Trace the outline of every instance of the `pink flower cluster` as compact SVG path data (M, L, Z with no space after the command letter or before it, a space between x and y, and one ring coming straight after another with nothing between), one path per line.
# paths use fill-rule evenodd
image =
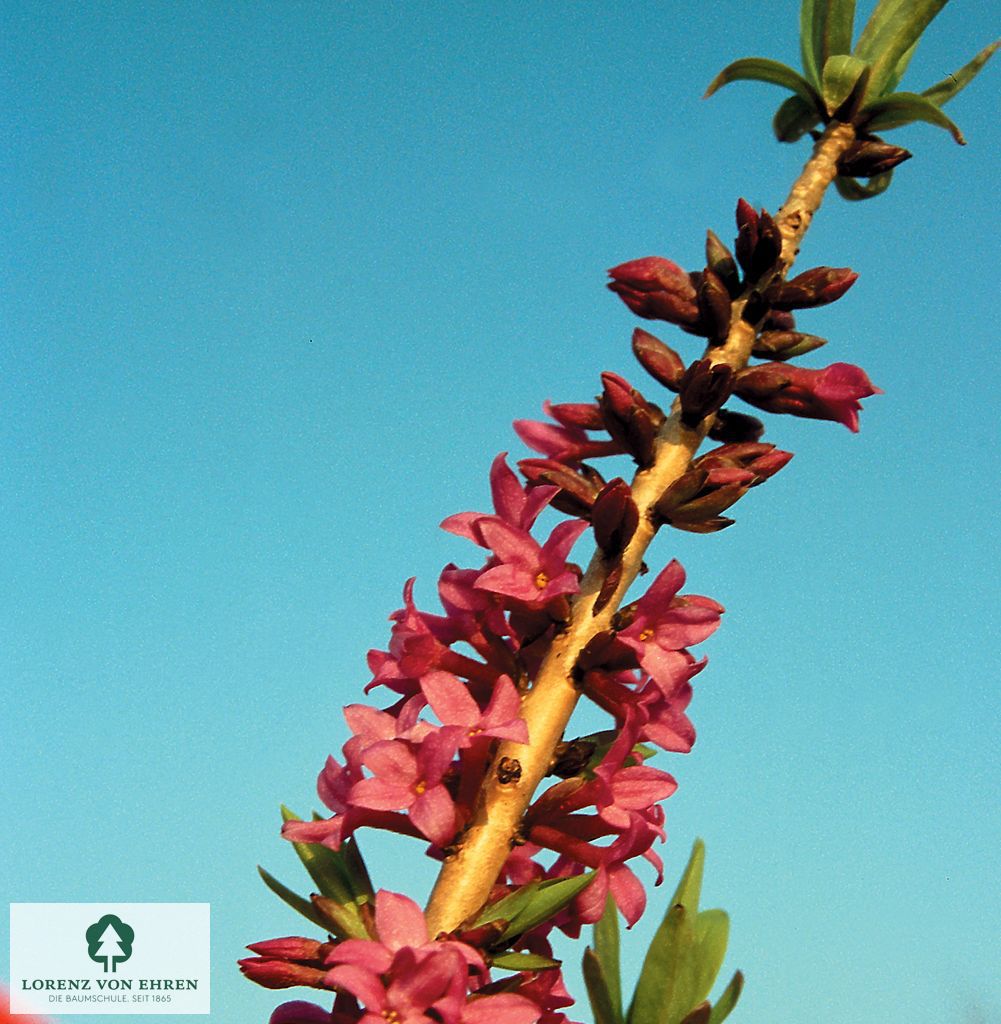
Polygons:
M330 756L318 779L318 794L333 814L328 820L286 822L282 835L297 842L323 843L336 850L357 828L374 827L429 840L431 856L440 856L471 816L496 739L528 743L526 724L519 715L521 697L566 618L569 597L577 592L581 570L567 560L571 547L590 523L579 516L559 523L542 544L529 531L558 487L521 485L501 454L491 468L494 514L464 513L446 519L442 528L472 541L490 553L481 569L444 568L438 590L445 615L428 614L414 606L412 580L404 588L404 607L394 614L389 649L368 654L373 677L367 689L387 688L398 698L385 710L357 704L344 709L351 736L344 745L342 761ZM672 561L640 600L617 614L616 628L598 636L578 663L583 693L615 718L614 739L583 741L585 755L566 777L541 794L527 813L525 837L532 848L554 851L560 859L544 870L520 847L509 861L509 883L594 870L599 874L570 929L600 913L609 886L630 924L642 913L642 889L624 863L641 855L660 866L650 847L663 835L663 813L657 804L676 788L669 774L642 764L636 745L650 742L671 751L689 751L695 733L684 712L691 696L690 678L703 667L685 650L715 630L722 608L708 598L678 596L685 577L680 565ZM462 644L476 656L455 649Z
M563 629L582 574L569 558L574 543L590 525L611 563L635 527L635 509L621 480L605 485L594 471L572 460L550 463L589 482L599 494L539 541L531 533L542 510L567 492L534 479L522 485L501 454L490 469L494 513L464 513L447 518L442 527L486 550L486 560L478 570L446 565L437 586L444 614L421 612L414 603L412 579L404 589L404 607L393 614L389 649L368 653L372 678L366 690L392 694L384 709L355 703L344 710L350 734L339 758L329 757L318 778L318 794L332 815L324 820L285 822L285 839L337 849L359 828L380 828L427 841L429 855L440 859L472 814L497 740L530 741L519 707L555 636ZM491 903L532 881L591 873L594 879L558 914L507 944L548 958L548 935L555 926L572 935L600 916L610 893L631 925L643 912L646 895L630 864L640 857L653 864L659 884L661 863L652 846L664 837L664 811L658 804L677 788L670 774L644 764L654 745L669 751L688 752L696 734L685 712L692 695L691 679L703 666L686 649L715 631L723 608L709 598L679 595L685 573L672 561L639 600L616 613L613 627L596 636L577 662L581 692L613 717L612 729L562 743L551 771L555 781L539 794L524 817L522 843L514 848L491 895ZM562 1023L561 1007L570 1005L557 967L519 972L499 988L490 979L483 953L497 933L480 929L429 940L421 912L405 897L379 893L372 941L283 939L252 945L256 957L240 963L248 977L269 987L308 985L337 991L333 1013L301 1003L288 1003L273 1016L273 1024L388 1019L474 1023L490 1014L502 1024Z
M245 976L268 988L282 988L303 985L337 992L332 1011L302 1000L285 1003L274 1011L269 1024L416 1024L559 1024L567 1019L558 1009L572 1003L555 971L543 972L551 977L523 977L515 991L509 983L492 981L482 954L473 946L457 940L432 941L420 907L406 896L382 890L375 896L374 939L347 939L334 945L300 937L288 937L256 943L249 947L256 956L239 961Z

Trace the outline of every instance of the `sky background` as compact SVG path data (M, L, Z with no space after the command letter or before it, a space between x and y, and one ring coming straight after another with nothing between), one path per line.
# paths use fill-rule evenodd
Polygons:
M730 240L737 196L776 210L809 149L774 143L769 120L784 94L762 84L736 84L703 103L705 85L730 60L753 53L798 63L797 3L25 3L2 5L2 309L0 317L0 675L4 696L0 893L11 901L211 901L214 1022L263 1022L281 997L243 981L233 965L246 942L310 930L259 883L256 864L305 889L293 851L277 837L279 803L311 809L316 771L346 737L339 707L360 698L367 649L384 646L405 578L417 575L419 602L434 610L434 580L445 561L479 564L471 546L435 528L452 511L489 508L486 470L498 450L525 456L509 421L537 415L542 400L590 400L602 370L621 372L659 399L628 353L634 317L603 288L605 267L654 252L698 269L707 226ZM659 536L650 561L683 560L692 590L728 607L690 711L700 734L693 754L658 759L681 783L667 807L669 884L699 834L708 842L705 900L733 916L726 971L748 975L736 1022L979 1024L1001 1021L998 705L997 460L997 69L992 66L947 108L970 140L965 150L927 124L889 133L916 153L885 196L857 205L829 196L804 245L801 264L851 265L862 276L841 303L800 317L801 326L832 341L804 363L859 362L887 394L867 401L858 437L835 424L770 417L767 438L797 454L787 470L739 504L736 527L716 536ZM919 90L955 70L997 34L987 5L953 4L934 23L903 84ZM362 834L377 884L423 898L434 876L416 844L403 845ZM671 889L667 884L627 942L633 972ZM652 328L691 358L698 340Z

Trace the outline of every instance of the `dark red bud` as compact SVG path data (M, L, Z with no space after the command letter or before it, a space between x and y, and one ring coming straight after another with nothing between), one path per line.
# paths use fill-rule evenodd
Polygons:
M708 433L708 437L713 440L725 443L756 442L763 436L765 429L764 424L758 418L726 409L720 409L717 413L713 424Z
M638 328L633 332L632 345L634 355L646 371L661 384L673 391L677 391L685 368L681 357L672 349L651 334Z
M837 168L840 174L856 177L869 177L886 172L911 158L912 154L904 148L885 143L881 139L858 139L838 161Z
M683 424L694 429L706 417L717 411L726 401L732 392L734 377L733 369L725 363L714 364L707 358L691 364L686 371L682 380L680 393L682 412L681 417Z
M250 944L247 948L259 956L271 959L279 959L295 961L324 963L326 955L335 947L330 943L321 943L315 940L303 937L284 937Z
M250 980L266 988L277 989L298 986L325 988L324 980L329 969L312 967L283 960L275 960L255 957L239 960L238 965L245 976Z
M612 558L621 554L629 543L639 523L639 513L629 486L624 480L618 478L609 482L598 496L593 506L591 518L594 530L596 543L606 558Z
M736 216L738 231L735 247L737 260L746 273L751 271L754 252L758 241L758 214L744 199L740 199L737 205Z
M555 509L576 517L588 518L595 499L604 482L593 468L589 475L581 471L591 467L570 467L556 460L546 459L527 459L519 462L519 468L531 487L547 485L559 487L560 491L550 502Z
M562 403L560 404L551 404L548 410L550 414L556 421L565 426L594 430L604 430L604 423L598 405L594 403Z
M730 331L731 308L731 299L729 291L721 278L712 270L708 268L702 273L697 295L701 323L711 344L719 344L724 343Z
M607 429L614 440L620 444L632 455L639 465L645 467L654 462L654 443L659 429L665 418L663 410L649 402L625 380L616 374L606 372L601 375L604 391L598 399Z
M782 251L782 237L774 219L763 209L759 217L757 229L758 235L751 259L751 265L748 271L749 280L756 281L775 269Z
M769 302L776 309L785 310L816 307L828 304L837 300L851 287L858 278L858 274L848 268L816 267L808 270L787 282L777 282L768 289L767 296Z
M763 322L761 326L761 331L788 331L795 329L795 318L792 312L779 310L770 310Z
M616 293L636 315L649 319L659 319L682 325L692 325L699 319L695 293L688 276L678 265L660 257L647 257L619 265L607 271L612 279L608 284L609 289Z
M741 318L747 323L753 326L757 326L769 313L769 302L760 292L755 290L750 293L742 311Z

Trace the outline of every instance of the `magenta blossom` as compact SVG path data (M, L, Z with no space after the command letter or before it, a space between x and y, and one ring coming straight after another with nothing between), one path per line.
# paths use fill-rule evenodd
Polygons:
M500 563L481 574L476 583L477 588L515 599L533 608L542 608L553 598L578 592L579 576L567 566L566 559L574 543L588 527L588 523L574 518L556 526L548 540L542 546L527 532L510 526L501 521L483 521L479 527L483 538Z
M401 894L381 890L376 894L374 921L377 940L347 939L332 947L324 947L328 965L351 964L377 974L388 973L397 953L404 949L412 950L418 963L425 958L443 949L447 949L459 955L467 968L477 972L485 971L485 964L479 952L467 944L456 941L431 942L423 912L416 902Z
M444 672L427 673L422 682L422 689L432 709L444 726L460 727L464 732L460 740L460 748L469 747L478 737L506 739L521 743L528 743L527 727L520 715L520 697L511 679L506 676L499 677L492 696L485 710L481 710L467 688L456 677Z
M363 764L373 773L373 777L359 781L351 788L350 799L353 806L383 811L407 810L412 821L428 839L442 846L450 841L456 830L455 805L443 781L459 742L458 730L443 728L428 734L415 749L413 744L398 740L380 741L367 748L362 758Z
M735 393L751 404L766 411L839 422L855 433L859 428L860 399L884 392L872 384L864 370L851 364L835 363L819 371L779 362L771 362L748 368L738 375Z
M617 634L617 639L636 653L640 666L667 689L687 667L689 657L684 649L705 639L718 627L723 607L710 599L695 595L678 598L678 592L685 580L684 569L673 559L658 576L645 595L636 602L631 623Z

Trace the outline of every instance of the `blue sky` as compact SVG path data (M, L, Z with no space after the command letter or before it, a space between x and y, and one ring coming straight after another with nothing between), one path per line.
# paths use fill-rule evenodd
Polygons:
M703 103L704 87L725 62L751 53L797 62L797 4L783 3L82 4L10 3L3 6L2 303L0 310L0 676L4 684L1 891L12 901L211 901L213 910L214 1021L265 1021L276 997L243 981L231 965L246 942L299 931L298 921L259 884L257 862L292 882L297 862L277 836L278 803L309 809L316 770L346 737L339 707L360 697L367 648L383 646L407 576L430 608L440 565L476 555L435 525L450 512L488 507L486 471L497 450L523 455L509 421L536 414L543 399L589 400L606 368L643 384L627 347L634 319L603 287L605 267L654 252L698 268L707 226L730 239L737 196L775 210L808 151L774 143L768 125L782 94L761 84L734 85ZM709 845L705 900L732 913L730 969L748 974L741 1024L787 1020L980 1024L1001 1019L997 956L999 812L996 528L997 69L992 67L950 106L970 145L922 124L889 135L915 152L886 196L855 206L830 196L803 246L802 264L852 265L862 277L842 302L799 319L832 343L805 363L858 362L887 393L866 403L859 437L836 425L771 417L768 438L797 454L789 468L739 505L737 527L713 537L660 536L651 561L683 560L691 587L728 607L691 709L700 737L692 755L662 759L681 785L668 804L668 875L676 877L697 834ZM986 7L951 4L932 26L904 84L920 90L961 65L997 32ZM378 884L424 897L432 866L380 835L362 838ZM654 923L655 909L631 936L634 963ZM695 341L664 329L661 336L693 356Z

